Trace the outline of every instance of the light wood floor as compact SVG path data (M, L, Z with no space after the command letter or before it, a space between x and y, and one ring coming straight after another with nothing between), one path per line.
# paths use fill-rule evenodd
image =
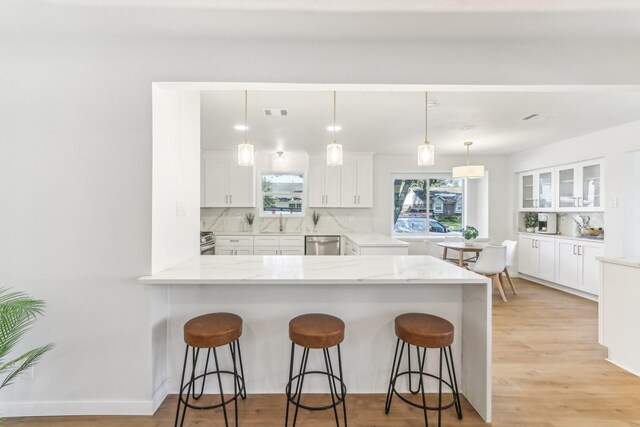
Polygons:
M511 296L507 290L509 302L505 304L494 291L493 426L508 427L526 426L547 427L593 427L640 426L640 379L605 361L606 350L597 344L597 304L589 301L522 280L517 280L518 296ZM347 401L350 427L423 426L421 411L395 400L390 415L384 416L384 395L350 395ZM70 417L16 418L8 420L7 426L140 426L145 427L173 425L176 397L170 395L153 417ZM283 426L284 398L280 395L251 395L240 405L240 426ZM486 426L470 406L464 405L464 420L458 421L450 410L443 419L443 425L463 427ZM186 426L223 426L221 413L191 411L188 415ZM297 425L309 427L334 425L331 411L320 413L301 412Z

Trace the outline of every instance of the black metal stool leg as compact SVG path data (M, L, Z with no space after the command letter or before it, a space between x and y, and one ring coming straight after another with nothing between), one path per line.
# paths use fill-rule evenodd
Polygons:
M192 365L191 376L184 403L185 407L181 419L180 426L183 426L187 411L190 394L195 381L195 371L198 357L199 353L199 349L192 349Z
M414 391L412 388L412 383L411 362L411 345L407 343L408 367L408 372L409 370L408 379L408 385L410 393L415 395L416 394L420 391L420 387L418 384L418 388ZM419 367L420 360L419 351L419 347L415 345L417 354L417 361Z
M442 405L442 385L443 379L442 375L443 365L443 353L444 349L440 347L439 368L439 379L438 384L439 382L438 403L438 427L442 426L441 425Z
M294 355L295 353L295 345L292 341L291 346L290 367L289 371L289 375L288 390L286 390L286 395L287 403L286 408L285 423L285 427L289 426L288 425L289 407L290 405L291 391L293 376Z
M203 394L207 375L206 374L208 369L208 365L210 356L211 349L207 349L207 355L204 370L205 375L202 378L202 384L200 394L196 396L195 385L194 383L192 398L197 401Z
M227 413L224 395L221 378L219 365L218 361L216 348L213 348L214 359L215 363L218 382L221 400L223 411L225 423L225 426L228 427L229 426Z
M428 420L426 400L423 374L424 370L424 366L426 359L426 349L427 348L423 349L423 354L422 361L419 365L420 369L420 381L419 388L421 392L423 412L425 424L425 427L428 427ZM420 362L419 356L418 352L418 359Z
M346 387L344 390L342 387L344 380L342 366L341 354L340 343L337 346L338 355L339 371L339 375L341 387L342 403L343 407L344 427L348 427L347 422L346 398Z
M453 361L452 351L451 346L448 346L447 350L445 350L445 358L447 361L447 367L449 371L449 360L451 365L451 369L449 372L449 378L452 385L455 405L457 415L460 420L463 418L460 399L455 371L455 367ZM448 350L449 357L447 357L447 352Z
M322 349L325 362L325 366L327 371L327 377L329 385L330 392L333 409L336 423L336 427L340 427L336 405L336 401L337 391L334 395L335 382L332 376L333 372L329 365L329 357L327 349Z
M388 390L386 398L385 409L385 414L388 414L389 412L391 401L392 393L392 384L394 377L394 372L396 369L396 365L400 340L398 337L396 344L390 377Z
M243 365L240 345L239 338L236 342L236 343L238 358L240 369L241 386L241 396L243 400L247 398L246 391L246 386ZM234 356L235 358L235 353Z
M180 415L180 411L182 395L182 390L184 386L184 378L186 371L186 367L187 363L189 346L187 344L186 347L184 360L180 386L177 405L176 416L174 424L174 427L178 427L178 420ZM186 412L187 408L185 405L184 412Z
M397 359L397 364L394 366L392 366L392 370L388 394L387 404L385 408L385 414L389 413L392 401L395 388L395 383L398 377L400 366L402 361L402 357L404 349L406 343L402 340L402 345L400 347L400 351L399 355ZM401 340L398 338L398 345ZM395 356L394 358L394 365L395 363ZM396 347L396 353L397 351L397 345Z
M298 412L300 407L300 403L303 386L304 379L307 365L309 350L308 348L304 348L303 355L296 390L297 399L296 404L296 408L294 413L293 422L293 427L295 427L297 420Z
M234 409L235 427L238 427L238 405L237 398L238 394L239 382L235 354L234 348L236 341L229 344L230 352L232 356L233 362L234 386Z

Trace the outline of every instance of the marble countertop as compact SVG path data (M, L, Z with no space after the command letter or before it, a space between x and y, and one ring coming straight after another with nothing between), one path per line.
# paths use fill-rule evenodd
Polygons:
M361 247L404 247L409 246L409 243L378 233L348 233L343 235L356 244Z
M638 268L640 268L640 258L632 257L613 258L609 257L596 257L597 260L603 262L616 264L628 266Z
M564 239L577 240L594 242L599 243L604 243L605 239L604 238L588 237L587 236L581 237L576 237L564 235L556 234L529 233L520 231L519 234L527 235L531 235L545 237L560 238Z
M148 284L232 284L236 283L257 284L316 284L320 285L358 283L398 284L403 283L428 284L488 284L490 279L431 256L408 256L378 255L353 257L342 256L199 256L184 263L156 274L139 278L140 282Z
M240 232L242 231L232 232L220 232L212 231L214 235L219 236L275 236L279 235L288 236L341 236L345 234L342 232L302 232L298 231L286 232L273 232L269 231L265 232L256 231Z

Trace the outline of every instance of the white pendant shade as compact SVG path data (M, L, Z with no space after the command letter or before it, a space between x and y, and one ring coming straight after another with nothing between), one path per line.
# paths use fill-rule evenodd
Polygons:
M430 144L426 143L418 146L418 166L434 166L434 146Z
M484 166L480 165L467 165L463 166L453 167L452 172L452 179L475 179L484 177Z
M341 166L343 163L343 158L342 145L334 142L327 146L327 166Z
M452 179L475 179L484 177L485 171L483 165L470 165L470 161L469 150L473 142L469 141L464 143L467 149L467 164L464 166L452 167Z
M245 98L244 123L243 127L244 133L244 138L243 143L238 145L238 166L253 166L255 161L254 148L252 144L248 143L247 138L247 132L248 128L247 123L247 91L245 91Z
M333 142L327 145L327 157L326 161L328 166L342 166L343 160L342 145L337 143L336 140L335 133L337 129L336 122L336 93L334 90L333 95L333 124L332 128L333 134Z
M254 166L254 149L253 145L245 142L238 145L238 165L243 166Z

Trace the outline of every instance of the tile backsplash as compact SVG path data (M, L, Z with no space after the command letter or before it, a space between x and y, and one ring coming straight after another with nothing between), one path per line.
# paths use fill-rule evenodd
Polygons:
M585 217L589 217L590 226L595 228L602 227L604 230L604 213L600 212L578 212L576 213L564 212L562 213L557 213L557 217L558 231L560 235L569 236L574 236L574 231L576 227L576 224L572 218L578 219L579 216ZM520 213L520 230L524 232L524 213Z
M373 225L372 209L329 209L320 208L307 210L305 218L283 218L284 232L293 232L310 233L314 231L312 216L314 211L321 215L316 231L320 233L372 232ZM219 232L275 232L279 231L279 217L259 217L256 209L244 208L201 208L201 230ZM250 229L245 219L245 214L250 212L256 213L252 229Z

